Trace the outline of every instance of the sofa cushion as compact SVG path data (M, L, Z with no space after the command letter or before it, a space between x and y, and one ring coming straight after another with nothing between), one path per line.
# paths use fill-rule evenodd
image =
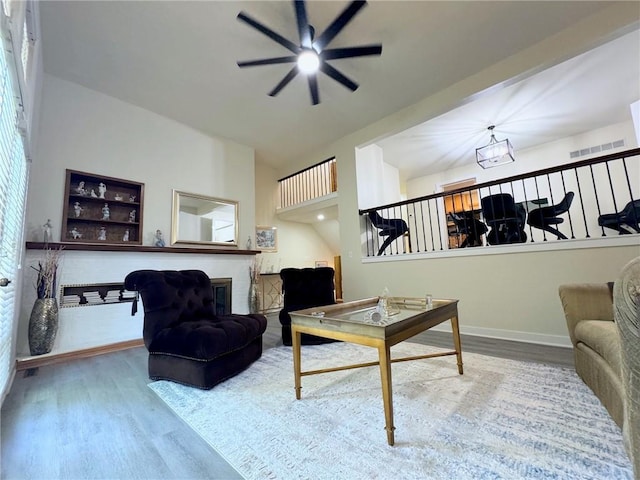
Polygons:
M209 319L198 319L163 329L158 333L149 346L149 352L154 353L161 353L204 361L209 361L233 351L243 348L254 340L262 335L266 328L266 320L264 316L255 314L247 315L238 315L233 314L218 317L213 321Z
M621 374L621 358L619 334L615 322L596 320L585 320L578 323L575 330L575 334L577 343L582 343L593 350L605 359L619 377Z

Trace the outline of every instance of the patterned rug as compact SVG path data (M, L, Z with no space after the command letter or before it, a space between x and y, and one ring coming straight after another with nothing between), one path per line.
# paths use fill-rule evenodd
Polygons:
M303 377L302 400L295 400L291 348L280 347L266 350L261 359L244 372L207 392L165 381L151 383L149 387L246 479L444 479L448 480L515 479L633 479L632 468L624 449L621 432L592 392L578 379L575 370L463 353L464 375L458 375L454 356L399 363L392 365L396 446L387 446L378 366ZM302 347L302 370L306 370L378 360L376 349L349 344L337 343ZM440 349L405 342L392 348L392 357L422 354Z

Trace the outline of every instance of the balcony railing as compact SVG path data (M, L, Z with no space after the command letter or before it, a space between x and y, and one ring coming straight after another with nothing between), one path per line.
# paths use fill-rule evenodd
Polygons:
M359 211L363 221L362 233L365 256L390 255L402 255L410 253L426 253L458 248L480 247L489 248L494 245L517 244L608 237L620 235L640 235L640 148L541 170L530 173Z
M285 208L300 204L306 201L311 200L325 196L337 191L337 181L336 162L335 157L317 164L288 176L282 179L278 180L279 188L279 199L280 203L279 208Z

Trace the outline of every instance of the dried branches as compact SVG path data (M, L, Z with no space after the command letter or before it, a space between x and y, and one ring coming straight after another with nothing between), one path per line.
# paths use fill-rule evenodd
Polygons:
M44 251L44 260L38 262L38 267L30 266L38 272L35 288L37 293L37 298L41 299L46 298L55 298L56 279L57 271L59 264L62 248L58 249L54 249L46 248Z
M263 259L256 256L253 261L249 268L250 280L251 284L256 284L259 282L260 274L262 267Z

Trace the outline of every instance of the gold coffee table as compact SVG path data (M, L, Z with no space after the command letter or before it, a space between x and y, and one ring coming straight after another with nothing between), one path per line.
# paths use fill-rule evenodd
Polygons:
M368 299L290 312L291 323L296 398L301 399L301 377L311 375L363 367L379 365L382 385L382 390L388 445L394 445L393 403L392 396L391 363L452 355L456 355L459 374L463 374L463 369L457 307L458 300L435 299L432 306L427 308L424 299L401 297L390 298L390 305L396 306L394 314L377 319L372 319L371 314L375 309L378 302L378 297ZM379 361L310 371L301 371L301 346L300 342L302 333L378 348ZM455 350L410 357L390 359L390 347L448 320L452 321L453 341Z

